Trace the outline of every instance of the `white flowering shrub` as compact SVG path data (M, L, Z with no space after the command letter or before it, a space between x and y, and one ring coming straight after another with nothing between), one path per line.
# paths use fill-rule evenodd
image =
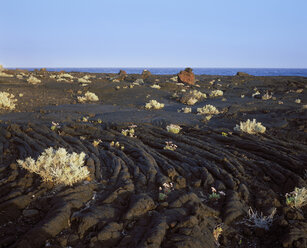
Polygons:
M80 181L85 180L89 176L89 172L88 168L84 164L84 159L86 154L82 152L79 154L76 153L68 154L65 148L59 148L57 151L50 147L43 152L37 159L36 162L33 158L29 157L24 160L17 160L17 163L23 168L29 171L29 172L38 174L46 182L52 182L55 184L62 184L70 186Z
M215 106L208 104L201 108L197 108L198 115L199 114L204 114L213 115L221 113L219 111Z
M99 101L99 99L97 95L91 92L87 91L84 96L78 96L77 99L79 103L82 103L92 101Z
M15 109L15 103L17 100L14 95L7 92L0 92L0 109L6 109L11 110Z
M212 92L211 90L210 97L216 97L223 96L223 91L219 90L213 90Z
M182 128L178 125L172 124L171 124L166 127L167 131L175 134L178 134Z
M41 83L41 80L31 75L27 80L27 82L34 85L37 84Z
M237 124L234 128L235 131L240 131L245 132L250 134L263 133L266 131L266 127L263 126L260 122L256 122L256 119L253 119L253 121L250 121L249 119L245 122L240 122L240 125Z
M146 102L145 108L148 109L162 109L164 106L164 104L162 103L157 102L159 101L154 100L150 100L147 104Z

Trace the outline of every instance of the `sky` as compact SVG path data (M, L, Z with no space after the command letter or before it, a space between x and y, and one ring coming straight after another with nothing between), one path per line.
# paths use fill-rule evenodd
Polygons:
M184 67L275 68L307 68L307 0L191 0L187 1L177 0L64 0L0 0L1 11L0 16L0 63L7 67Z

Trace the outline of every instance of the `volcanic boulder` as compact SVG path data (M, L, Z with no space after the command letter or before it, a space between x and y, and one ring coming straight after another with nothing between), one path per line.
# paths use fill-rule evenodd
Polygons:
M118 74L118 78L120 81L124 80L127 76L127 72L123 70L120 70Z
M143 69L142 75L142 79L147 79L150 75L151 77L151 72L145 69L144 71Z
M192 85L194 85L195 80L195 76L194 73L193 73L191 68L187 68L183 71L180 71L179 75L178 73L178 82L180 83L184 83Z
M250 74L243 72L237 72L236 76L252 76Z

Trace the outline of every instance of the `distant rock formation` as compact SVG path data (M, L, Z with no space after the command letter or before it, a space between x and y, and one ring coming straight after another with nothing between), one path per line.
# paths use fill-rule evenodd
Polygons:
M250 74L243 72L237 72L236 76L252 76Z
M145 79L149 77L150 75L151 77L151 72L145 69L144 71L143 69L142 75L142 79Z
M195 81L195 77L194 73L193 73L191 68L187 68L183 71L180 71L179 75L178 73L178 82L180 83L184 83L192 85L194 85Z
M120 70L118 74L118 78L117 79L121 81L125 79L127 76L127 72L123 70Z

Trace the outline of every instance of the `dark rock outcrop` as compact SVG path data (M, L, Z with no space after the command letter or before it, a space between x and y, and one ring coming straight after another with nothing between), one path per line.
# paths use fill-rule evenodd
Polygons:
M191 85L194 85L195 81L195 76L191 68L187 68L183 71L179 71L181 72L177 75L178 77L178 81L179 83L183 83Z

